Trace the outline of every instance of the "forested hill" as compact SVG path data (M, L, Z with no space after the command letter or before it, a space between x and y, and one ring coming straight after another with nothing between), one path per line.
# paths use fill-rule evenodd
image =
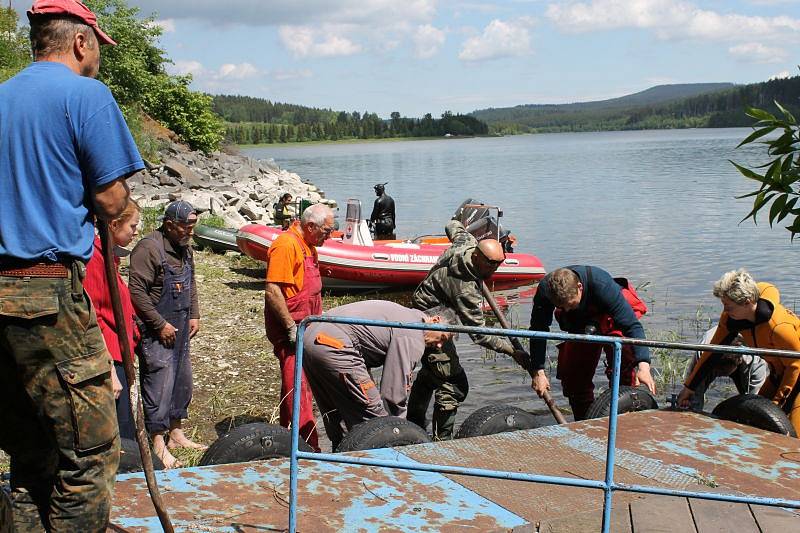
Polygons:
M329 109L312 108L299 105L276 102L260 98L234 95L219 95L213 97L213 105L215 112L227 122L255 122L289 124L327 122L336 119L336 113Z
M800 76L790 78L738 86L730 84L693 84L657 86L641 92L610 100L556 105L524 105L508 108L493 108L475 111L471 115L489 124L492 132L508 133L648 129L698 127L727 127L751 125L753 121L745 115L746 108L752 106L760 107L777 112L773 99L793 110L800 110Z
M392 112L390 120L382 119L375 113L355 111L351 113L269 101L265 99L243 96L218 95L213 97L214 110L225 120L226 138L231 142L239 144L279 143L330 140L415 137L467 136L488 134L488 125L475 117L446 112L437 119L428 114L419 119L403 117L397 112Z

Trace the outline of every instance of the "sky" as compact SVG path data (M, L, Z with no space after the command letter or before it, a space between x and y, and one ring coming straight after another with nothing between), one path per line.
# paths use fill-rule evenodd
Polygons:
M237 94L340 111L374 112L386 119L394 110L412 118L431 113L436 117L449 110L455 113L490 107L600 100L637 92L658 84L716 82L751 83L800 74L800 0L466 0L128 0L129 5L139 7L143 15L154 14L164 32L159 43L174 63L169 72L193 75L192 88L214 94ZM21 11L30 1L12 0Z

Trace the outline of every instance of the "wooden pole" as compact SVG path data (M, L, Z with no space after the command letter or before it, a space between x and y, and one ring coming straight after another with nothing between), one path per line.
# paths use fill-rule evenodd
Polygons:
M174 533L174 529L162 500L155 477L148 435L145 430L141 394L136 394L135 388L137 383L131 348L121 302L113 250L113 241L109 225L103 221L98 221L98 225L101 241L105 266L105 273L111 299L114 318L131 399L131 410L136 424L136 436L140 451L142 465L147 485L153 505L165 533Z
M498 320L503 329L512 329L509 324L505 316L485 283L481 280L481 289L484 296ZM544 391L542 397L558 424L563 424L567 422L564 416L558 408L548 391ZM528 371L529 375L533 378L535 374L528 361L521 361L515 357L515 361ZM526 351L517 337L509 337L509 339L516 350L521 351Z

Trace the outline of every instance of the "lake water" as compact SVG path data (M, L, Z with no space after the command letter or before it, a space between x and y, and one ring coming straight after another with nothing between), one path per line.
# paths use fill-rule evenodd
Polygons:
M321 188L342 207L349 196L361 198L367 217L374 199L373 184L388 181L387 192L396 200L398 237L440 232L458 205L468 197L502 207L504 224L519 238L517 251L537 254L548 271L569 264L593 264L604 268L614 275L628 277L641 291L651 309L643 321L650 337L668 338L674 334L691 341L702 332L697 329L720 315L719 301L710 294L712 285L725 271L745 267L758 279L775 283L780 288L783 304L793 310L800 295L800 269L795 262L796 247L783 227L769 228L765 212L758 227L750 221L738 223L750 211L752 200L734 198L755 189L756 182L743 178L728 160L751 164L767 162L766 152L761 146L734 148L749 133L749 129L699 129L683 130L549 134L486 138L348 144L267 146L245 149L247 156L271 159ZM463 412L493 401L521 402L535 406L525 375L503 357L496 359L461 339L460 348L473 388ZM511 311L515 323L527 328L531 302L521 300Z

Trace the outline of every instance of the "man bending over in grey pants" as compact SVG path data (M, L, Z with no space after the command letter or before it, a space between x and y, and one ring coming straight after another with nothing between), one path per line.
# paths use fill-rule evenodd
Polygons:
M405 417L414 366L421 359L426 347L437 347L453 336L449 332L316 322L307 327L303 340L304 353L303 364L314 398L322 414L326 432L335 450L343 437L342 422L348 431L354 426L369 419L388 415ZM389 301L361 301L331 309L325 315L395 322L420 323L452 323L456 319L447 319L434 310L425 312L407 308ZM376 386L368 369L383 366L380 389Z

